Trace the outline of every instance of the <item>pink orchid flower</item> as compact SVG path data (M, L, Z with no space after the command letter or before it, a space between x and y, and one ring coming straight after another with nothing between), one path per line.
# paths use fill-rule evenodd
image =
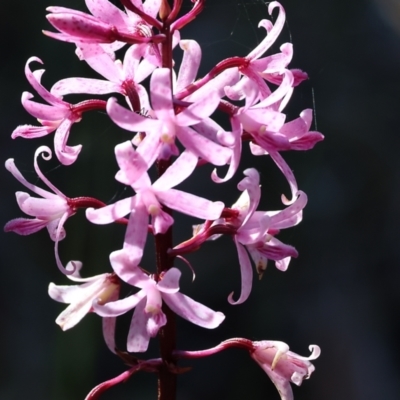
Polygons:
M123 299L104 304L94 301L93 306L95 312L102 317L115 317L121 315L134 308L134 310L127 341L127 351L132 352L143 352L147 350L150 338L156 336L160 328L166 324L166 317L162 310L163 300L173 312L185 319L199 326L210 329L216 328L221 324L225 317L221 312L216 312L184 295L179 292L179 280L182 273L176 268L172 268L167 271L156 281L153 276L146 275L142 270L131 263L125 250L119 250L111 254L110 258L113 269L118 276L130 285L140 288L139 292Z
M298 188L293 172L280 154L280 151L293 150L308 150L325 137L321 133L314 131L310 131L312 120L312 109L305 109L297 119L285 123L286 116L282 111L291 93L293 86L293 77L290 71L286 71L279 87L271 94L258 102L258 89L254 83L249 81L241 86L226 88L227 94L231 97L236 98L243 94L246 100L245 106L238 109L231 117L231 123L237 142L244 133L251 137L250 149L254 155L270 155L287 180L291 189L292 201L294 201ZM232 162L238 164L236 160Z
M231 150L203 136L190 127L200 122L211 115L219 104L220 99L216 91L211 91L203 98L183 109L179 114L175 114L171 86L170 71L166 68L159 68L153 72L150 83L151 100L153 109L148 111L150 118L141 116L118 105L115 99L109 99L107 106L107 111L110 117L116 124L124 129L135 132L145 132L147 136L151 137L151 142L158 153L158 158L168 159L173 155L180 154L175 144L175 138L178 138L185 148L210 163L218 166L227 164L231 156Z
M52 184L48 180L40 170L37 161L37 157L41 154L45 160L51 159L52 152L47 146L41 146L35 151L34 166L36 172L39 177L54 193L42 189L28 182L16 167L13 159L7 159L5 166L20 183L43 198L35 198L24 192L17 192L16 196L18 204L21 210L27 214L34 217L33 219L19 218L9 221L3 229L7 232L12 231L22 235L28 235L36 232L46 227L52 240L55 242L55 251L56 261L58 266L62 272L67 273L60 260L58 252L58 242L64 238L66 234L63 226L67 219L77 211L70 205L69 199Z
M47 10L51 13L46 16L49 21L60 33L44 31L46 35L58 40L80 44L85 43L101 43L104 49L112 50L114 51L121 48L127 43L149 42L151 38L155 40L150 26L155 26L161 28L160 22L155 19L160 5L160 0L148 0L143 3L136 2L135 6L140 15L127 9L126 13L107 0L85 0L86 4L92 15L79 11L63 7L48 7ZM164 38L160 34L160 39Z
M278 2L275 1L268 4L268 11L271 16L275 8L279 8L279 13L274 24L268 20L261 20L258 26L264 28L267 33L266 37L248 54L246 58L249 62L247 66L240 71L259 85L261 92L268 95L268 86L264 85L262 79L278 85L282 82L283 74L291 61L293 56L293 45L290 43L285 43L280 47L281 53L275 54L261 58L262 55L273 45L280 34L285 24L286 15L283 6ZM290 71L293 76L293 86L296 86L309 77L302 70L292 69ZM266 88L267 93L263 92Z
M261 195L258 172L254 169L244 170L245 177L238 185L239 190L244 191L232 208L239 211L239 217L224 222L229 225L233 225L236 229L234 240L237 249L241 271L242 280L240 298L234 302L231 294L227 300L232 304L240 304L247 299L251 291L253 274L249 253L255 264L260 278L266 269L268 259L274 260L277 268L284 272L288 267L291 257L297 257L298 253L294 247L285 244L273 237L282 229L297 225L302 219L302 210L308 201L305 192L298 191L296 200L284 210L278 211L256 211Z
M141 108L147 109L150 107L146 90L140 83L152 73L156 66L145 59L140 60L145 53L145 49L143 45L133 45L126 51L123 62L116 60L98 44L82 44L79 49L81 55L93 70L103 76L106 80L87 78L68 78L58 81L51 89L51 93L57 96L76 93L96 94L120 93L129 98L132 96L138 98L137 100Z
M75 326L88 313L93 311L92 304L94 300L98 304L104 304L118 299L120 284L119 280L113 273L106 273L87 278L81 278L79 271L82 267L82 263L78 261L69 262L66 269L73 274L67 275L69 279L80 284L76 285L60 286L50 282L48 290L49 295L52 299L69 305L57 318L55 322L60 326L63 331L67 330ZM106 343L110 350L115 353L115 340L114 336L116 319L111 317L109 318L103 318L103 335Z
M54 147L57 157L62 164L69 165L75 161L82 147L81 145L73 146L67 146L67 142L70 130L72 125L81 120L81 113L78 109L74 110L72 105L62 100L61 97L56 96L43 87L40 81L44 71L43 69L32 72L29 67L29 64L34 61L44 64L38 57L30 57L26 63L25 72L27 78L29 82L39 95L50 105L40 104L29 100L34 96L28 92L24 92L22 96L22 104L29 113L38 119L43 126L39 127L28 125L23 125L16 128L12 134L12 138L21 137L29 139L34 138L41 137L55 131L54 142Z
M215 202L172 188L186 179L194 170L197 164L197 157L187 150L182 153L157 181L152 184L146 171L148 164L152 162L144 159L150 156L146 154L142 157L139 150L135 151L129 141L116 146L116 154L118 163L121 169L116 175L116 179L125 184L130 185L135 191L137 195L120 200L115 203L99 209L87 208L86 213L87 219L96 224L107 224L117 220L130 213L129 220L125 236L124 247L128 252L134 265L138 265L141 259L147 235L149 215L152 217L152 223L154 234L165 233L173 223L173 218L162 209L162 204L176 211L202 219L209 219L213 220L219 218L224 207L223 202Z
M260 341L258 342L253 342L255 349L250 352L251 357L257 362L270 378L276 387L282 400L293 400L293 392L290 383L300 386L303 380L310 377L315 368L310 361L319 357L320 353L320 348L316 345L310 345L309 347L312 354L308 357L303 357L293 352L289 351L289 346L285 343L277 341Z

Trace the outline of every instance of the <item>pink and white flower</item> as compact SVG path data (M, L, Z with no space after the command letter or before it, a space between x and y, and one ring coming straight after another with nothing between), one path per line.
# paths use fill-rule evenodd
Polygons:
M309 378L315 369L314 365L310 361L318 358L321 352L319 346L310 344L309 348L312 353L309 357L303 357L293 352L289 351L289 346L285 343L277 341L260 341L258 342L253 342L254 350L250 352L251 357L257 362L270 378L276 387L282 400L293 400L293 392L290 383L300 386L303 380Z
M119 279L112 273L106 273L87 278L81 278L79 271L82 267L82 263L78 261L74 261L67 264L66 270L74 273L66 276L71 280L80 284L77 285L60 286L50 282L48 292L50 297L56 301L69 304L69 306L57 317L56 322L64 331L74 327L85 315L93 310L92 304L94 301L98 304L105 304L110 301L114 301L118 298L120 285ZM116 319L111 317L109 318L103 318L103 334L107 345L113 353L115 351L115 342L114 337L115 325Z
M134 150L130 142L126 142L116 147L117 160L120 168L115 178L124 184L131 185L137 195L120 200L115 203L99 209L87 208L86 215L89 220L96 224L108 224L130 214L123 247L130 255L131 262L135 265L139 264L143 254L143 250L147 235L149 215L152 217L152 226L155 234L164 233L173 223L172 217L162 209L162 205L182 213L202 219L209 219L213 220L219 218L224 207L223 202L215 202L172 188L187 178L195 169L197 162L197 157L189 151L184 151L156 182L152 184L146 171L149 160L147 153L142 156L139 151L143 149Z
M139 84L148 76L152 73L156 66L141 58L145 53L145 47L142 45L133 45L126 51L123 62L116 60L98 44L81 44L79 50L80 54L90 66L94 70L104 77L106 80L87 78L81 78L77 77L64 79L57 82L51 89L51 93L57 96L76 93L93 94L99 94L120 93L128 98L136 96L141 108L148 109L149 105L147 93L143 86Z
M121 315L134 308L134 310L127 341L127 351L132 352L143 352L147 350L150 338L155 336L161 327L165 325L167 321L162 308L163 300L173 312L185 319L204 328L212 329L219 326L225 317L221 312L216 312L184 295L179 292L179 280L182 273L176 268L171 268L156 280L131 263L128 256L124 250L119 250L111 254L110 258L113 269L118 276L130 285L140 288L139 292L123 299L103 304L94 302L93 307L96 313L104 317L115 317Z
M245 301L251 292L253 275L249 253L256 267L260 279L266 268L268 259L274 260L277 268L284 272L288 267L291 257L297 257L298 253L295 248L280 241L274 237L280 230L297 225L302 219L302 210L308 201L305 192L297 191L297 197L293 203L284 210L276 211L256 211L261 195L258 172L254 169L248 169L243 172L246 176L238 185L238 189L244 191L237 202L231 208L240 212L237 218L221 219L214 223L214 229L220 224L233 229L233 238L237 249L241 272L241 293L238 301L233 301L232 292L227 300L232 304L239 304Z
M58 251L58 242L64 238L66 234L64 227L66 220L76 212L75 208L70 204L70 200L51 183L44 175L39 168L37 161L37 157L41 154L45 160L49 160L52 154L51 150L45 146L41 146L35 151L34 166L35 170L39 177L54 193L52 193L30 183L25 179L16 166L13 159L7 159L5 166L19 182L42 198L31 197L28 193L22 192L17 192L16 196L18 204L22 211L35 218L32 219L22 218L14 219L8 222L3 229L7 232L12 231L22 235L28 235L36 232L46 227L52 240L55 242L55 251L56 261L58 266L62 272L68 273L63 266L59 258Z
M151 137L151 142L160 159L168 159L173 155L178 155L179 151L175 144L176 137L186 149L214 165L224 165L229 162L231 155L231 150L219 144L196 132L191 126L197 124L212 114L218 105L220 100L218 94L213 90L196 102L186 107L179 113L175 114L171 87L170 70L166 68L159 68L153 72L150 83L151 100L153 109L148 111L150 119L142 116L118 105L115 99L109 99L107 106L107 111L110 117L116 124L124 129L135 132L145 132L147 136Z
M61 97L56 96L43 87L40 81L45 69L43 69L32 72L29 67L29 64L34 61L41 63L43 62L38 57L30 57L26 64L25 73L29 82L36 91L49 105L37 103L30 100L33 96L30 92L24 92L22 96L22 104L29 113L38 119L43 126L39 127L28 125L23 125L16 128L12 134L12 138L21 137L29 139L41 137L55 131L54 142L54 147L57 157L62 164L69 165L73 163L76 159L81 150L82 145L71 146L67 146L67 142L70 130L72 125L81 120L81 114L78 110L74 110L72 105L62 100Z

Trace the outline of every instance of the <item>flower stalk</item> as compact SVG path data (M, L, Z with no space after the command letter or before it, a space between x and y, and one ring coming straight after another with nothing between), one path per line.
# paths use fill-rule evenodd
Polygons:
M225 318L223 313L212 309L185 294L191 288L180 288L181 272L174 263L178 258L187 264L195 277L196 267L182 256L198 251L207 251L207 243L228 235L236 252L241 280L240 291L223 294L230 306L244 303L251 295L255 272L259 279L267 274L267 265L272 262L279 271L286 271L292 259L298 256L297 248L280 240L280 231L299 225L309 198L299 187L296 177L282 154L287 151L308 151L324 138L322 134L312 130L312 110L304 109L295 120L288 121L284 110L294 90L308 76L302 70L289 68L293 53L292 43L283 43L277 53L270 54L271 45L276 42L285 24L285 10L277 1L269 3L266 14L277 14L275 20L262 19L258 26L265 30L265 38L244 57L232 56L220 61L204 77L198 77L202 54L201 46L193 39L184 39L180 30L200 15L205 5L205 0L194 0L189 11L181 16L184 0L120 0L122 9L108 0L85 0L89 13L56 6L48 8L48 20L58 32L43 32L49 37L75 45L77 56L99 74L100 78L68 77L57 82L49 89L40 82L45 69L32 70L31 63L44 64L38 57L31 57L26 63L25 74L30 85L42 100L36 101L30 92L22 93L22 106L39 121L40 126L22 125L13 130L12 138L36 139L54 133L54 149L40 145L34 155L34 169L47 190L28 182L11 159L6 161L6 168L21 184L35 194L16 192L18 206L30 218L17 218L8 222L3 229L27 236L45 228L54 242L55 265L74 284L61 286L51 282L48 291L51 298L67 305L55 321L64 330L73 328L90 312L102 318L104 342L110 351L122 359L129 368L117 376L98 385L87 394L86 400L98 399L103 393L140 371L158 374L158 400L176 400L178 375L191 369L177 365L179 360L208 357L231 348L245 349L275 384L282 400L293 400L291 383L299 385L315 371L311 361L319 357L320 349L315 345L310 346L311 356L303 357L290 351L287 344L277 341L256 341L233 337L210 349L187 351L177 349L176 316L209 330L218 328ZM63 168L78 162L83 145L68 146L69 136L86 112L95 110L106 112L111 124L125 132L127 138L113 148L118 169L114 179L131 194L109 203L91 196L68 197L49 181L39 167L38 159L51 160L53 152ZM91 277L81 277L83 263L73 258L64 264L59 256L58 245L66 236L66 222L83 208L88 223L99 225L114 223L121 224L126 231L120 248L112 251L99 273ZM253 156L271 158L286 180L290 195L281 194L282 208L267 211L261 204L260 173L254 168L241 169L242 150L247 144ZM209 179L217 196L226 181L239 177L237 201L232 197L231 207L175 187L194 177L197 169L206 164L214 166ZM191 236L179 243L174 242L173 229L177 213L201 220L193 228ZM132 316L124 348L118 348L115 341L118 317L132 310ZM153 337L159 341L159 358L145 360L137 356L146 352ZM147 239L155 243L154 265L142 265ZM74 93L88 97L77 104L70 104L66 99ZM216 110L227 117L225 127L215 121ZM180 49L182 56L178 72L174 58ZM121 285L129 286L129 294L124 297Z

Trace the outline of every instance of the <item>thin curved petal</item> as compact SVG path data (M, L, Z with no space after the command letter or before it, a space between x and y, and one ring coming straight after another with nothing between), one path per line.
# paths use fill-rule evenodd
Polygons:
M14 232L21 235L29 235L38 231L44 228L48 223L48 221L42 220L35 218L34 219L16 218L6 223L4 227L4 232Z
M160 291L164 293L175 293L179 291L179 282L181 274L181 272L176 268L170 268L164 275L161 281L158 282L157 286Z
M183 144L185 148L192 151L197 156L202 158L214 165L220 166L225 165L229 162L232 154L232 150L217 143L203 136L198 133L193 129L186 127L181 126L177 130L177 134L179 141Z
M31 62L35 61L41 64L44 64L39 58L35 57L30 57L25 66L25 74L28 80L31 85L42 98L48 103L56 107L57 108L61 108L68 109L67 103L63 102L63 101L52 94L46 89L41 85L40 80L42 74L43 74L44 70L38 70L34 72L30 70L29 66Z
M110 261L113 269L118 276L120 278L129 284L136 287L140 288L144 288L147 284L150 279L144 272L130 261L128 252L124 249L123 249L112 252L110 255Z
M51 92L56 95L61 96L69 94L98 94L121 93L121 86L112 82L97 79L85 78L67 78L57 82L51 89Z
M54 131L55 129L54 127L50 126L42 126L24 125L20 125L13 131L11 136L14 140L17 137L22 137L26 139L31 139L45 136Z
M180 91L190 84L194 82L197 74L201 59L201 48L197 42L193 40L181 40L179 44L181 48L184 52L176 84L176 91Z
M39 103L29 100L33 98L32 94L28 92L24 92L22 95L21 102L26 111L33 116L41 120L57 121L61 121L69 113L68 109L60 108L50 105Z
M67 142L69 135L70 130L73 123L72 120L67 119L62 122L58 128L55 133L54 140L54 149L58 159L64 165L70 165L75 162L82 148L82 145L71 146L67 146L66 142Z
M130 197L118 201L115 203L98 209L88 208L86 211L86 216L89 221L96 224L107 224L115 221L125 216L131 212L135 205L135 197Z
M153 188L158 191L162 191L167 190L179 184L189 177L195 169L197 165L198 158L191 151L185 150L174 162L172 165L170 165L163 175L153 184Z
M112 25L120 26L124 26L128 22L128 18L124 12L107 0L85 0L86 5L90 12L96 17Z
M285 21L285 12L282 6L278 2L274 1L269 4L268 9L269 14L271 15L274 8L279 7L279 14L272 28L273 29L269 29L270 25L270 21L262 20L259 24L259 26L263 26L268 32L264 40L261 41L258 46L249 53L246 58L253 60L261 57L271 46L275 41L279 35L283 28Z
M235 244L237 249L240 266L241 274L241 291L239 299L236 301L233 300L233 292L229 295L228 300L229 304L235 305L243 303L249 297L252 287L253 274L252 267L249 257L244 247L239 243L235 236Z
M211 91L205 96L192 104L183 111L176 116L177 125L182 126L186 126L193 125L199 123L204 119L212 114L218 106L220 101L220 97L216 91Z
M139 302L134 311L129 330L127 341L127 350L130 352L144 352L147 350L150 338L149 333L147 329L147 323L149 316L144 310L146 302L144 298Z
M142 290L137 293L123 299L118 300L113 302L109 302L105 304L100 305L95 299L91 304L95 313L103 317L115 317L124 314L138 305L140 301L146 297L146 293Z
M224 204L218 201L214 202L208 200L198 196L174 189L170 189L167 191L157 193L157 197L160 201L160 202L168 207L185 214L200 218L198 219L214 220L219 218L224 208Z
M208 329L213 329L219 326L226 317L220 312L216 312L184 295L178 292L173 294L166 293L162 293L162 297L166 304L178 315L192 323Z
M129 220L125 235L123 247L128 253L130 262L135 266L139 264L143 255L144 248L147 236L148 222L148 215L147 211L142 203L139 203L132 211Z
M115 177L118 181L127 185L132 185L143 173L147 171L148 165L139 152L135 151L131 141L127 141L120 144L115 147L115 153L117 162L120 168Z
M138 114L126 109L118 104L116 98L110 98L107 103L107 112L111 119L120 127L129 131L146 131L154 129L160 128L160 123L159 121L144 117Z
M170 70L167 68L159 68L154 71L151 78L150 85L151 98L152 106L159 120L174 121L175 119L175 115L173 107L172 96L170 81Z

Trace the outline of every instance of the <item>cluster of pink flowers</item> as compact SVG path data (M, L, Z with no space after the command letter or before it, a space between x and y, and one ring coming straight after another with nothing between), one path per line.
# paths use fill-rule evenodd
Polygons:
M307 150L323 139L322 133L310 130L313 110L305 109L295 120L287 121L284 109L297 85L308 77L303 71L287 68L293 56L292 44L284 43L277 54L265 55L284 27L286 13L278 2L269 3L268 14L278 14L274 24L265 18L258 25L265 30L265 38L246 57L233 57L220 61L205 77L197 78L202 50L196 41L181 39L180 30L201 12L205 0L192 0L192 9L186 14L180 15L182 0L174 0L172 6L165 0L121 0L123 10L106 0L84 0L91 14L62 7L49 7L48 21L60 32L43 32L50 37L75 44L78 57L86 62L102 79L74 77L56 82L50 90L40 83L44 70L34 68L41 60L34 56L26 62L25 73L29 83L42 101L36 102L32 93L23 92L22 106L39 121L40 126L22 125L13 130L12 137L37 138L54 133L54 152L61 165L68 166L75 163L84 149L81 145L68 146L68 138L76 123L80 122L86 112L105 109L111 121L126 131L127 141L115 144L114 152L119 169L114 178L134 190L134 195L107 205L93 197L68 198L45 177L38 165L39 156L46 160L52 158L52 150L45 146L37 148L33 167L50 192L28 182L17 168L13 159L6 160L6 168L38 198L22 191L16 193L19 207L32 218L17 218L7 223L4 230L28 235L46 227L54 244L56 264L63 273L77 284L68 286L49 285L49 295L55 300L69 304L56 321L63 330L72 328L90 311L102 317L105 342L112 352L120 353L115 344L116 317L134 309L127 340L127 352L145 352L151 339L167 326L170 311L203 328L214 329L222 323L225 316L181 293L179 289L180 272L174 265L174 260L199 249L207 240L216 240L223 235L230 235L236 247L241 274L241 292L227 297L230 304L242 304L251 294L254 266L259 277L265 272L268 260L273 260L278 270L285 271L292 257L297 257L297 249L277 239L280 230L297 225L302 219L302 212L307 202L307 195L299 189L294 174L280 153L290 150ZM259 172L253 168L243 170L244 178L238 183L239 199L230 206L173 188L189 178L201 165L227 166L225 175L214 169L210 178L216 188L236 175L239 170L243 144L247 141L252 155L271 157L288 182L291 197L282 196L283 209L273 211L258 211L261 194ZM58 244L65 236L65 222L81 208L85 209L87 220L94 224L126 223L124 242L121 247L110 254L111 272L87 278L80 277L81 261L70 261L65 265L58 255ZM254 342L236 338L222 343L214 349L193 352L171 349L169 356L169 372L179 358L203 357L233 346L245 348L276 385L283 400L293 399L289 381L298 385L315 369L309 361L319 356L319 346L313 346L312 356L305 358L291 352L285 343L270 341ZM174 224L172 210L205 221L193 227L193 237L173 246L170 232ZM94 399L104 390L140 370L158 371L165 365L163 356L159 359L141 361L122 375L93 389L86 398ZM148 234L158 240L156 269L141 264ZM231 126L223 127L212 119L216 109L227 114ZM173 68L172 51L178 44L183 53L178 73ZM77 93L90 95L88 99L75 104L69 103L62 97ZM133 295L120 298L121 283L139 289ZM158 177L153 183L148 172L153 167L157 167ZM92 96L115 94L106 101ZM123 62L118 57L124 47Z

